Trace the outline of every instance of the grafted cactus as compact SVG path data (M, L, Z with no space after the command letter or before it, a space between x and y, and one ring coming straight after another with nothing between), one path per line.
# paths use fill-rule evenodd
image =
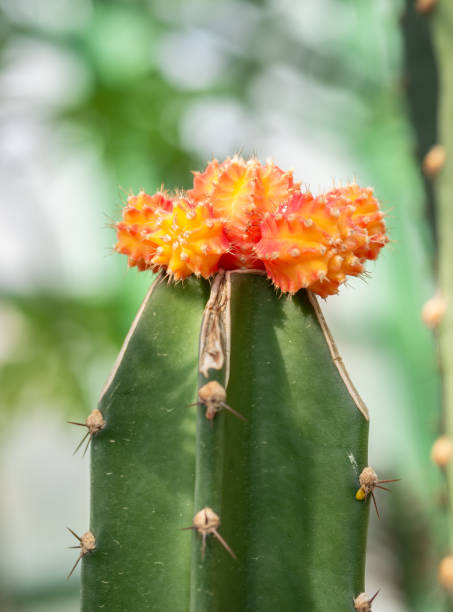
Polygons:
M96 539L96 550L85 555L82 564L82 608L85 612L166 610L199 612L260 610L312 611L365 609L364 576L368 505L355 499L361 469L367 465L368 413L344 368L315 296L336 293L348 274L361 274L366 259L374 259L387 240L382 214L370 190L351 185L315 198L275 165L232 158L220 164L214 160L203 174L195 174L194 189L182 195L131 196L118 226L118 250L126 254L131 264L158 274L137 315L101 397L99 409L106 424L92 438L92 493L90 530ZM165 274L184 283L165 283ZM276 295L275 286L290 295Z

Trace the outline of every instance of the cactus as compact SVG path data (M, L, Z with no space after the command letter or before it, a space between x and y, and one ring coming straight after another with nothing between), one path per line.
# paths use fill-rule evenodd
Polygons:
M104 425L91 434L92 487L90 528L97 548L82 556L82 609L87 612L98 610L190 610L194 612L232 610L349 610L372 603L363 592L369 495L356 498L360 472L367 464L368 413L344 368L315 296L336 293L348 274L361 274L366 259L374 259L387 241L382 214L371 192L352 185L315 198L276 166L233 158L220 164L214 160L204 173L195 175L193 190L185 194L131 195L118 228L117 250L128 256L129 264L158 274L133 323L99 403ZM187 280L177 284L164 282L164 273L174 280ZM274 286L291 295L277 296Z
M439 331L439 337L444 380L445 416L447 432L451 438L453 434L453 363L452 354L453 312L451 306L453 298L453 277L451 265L452 259L451 233L452 221L451 194L453 187L452 173L453 161L453 119L452 115L453 83L450 59L453 52L452 34L453 30L453 8L449 2L439 2L434 10L433 19L433 31L442 85L442 94L440 99L439 120L442 147L445 153L441 164L437 168L432 177L435 184L437 205L439 221L438 227L439 237L439 275L441 291L446 301L446 309L445 304L441 299L441 311L437 323L442 319ZM453 481L453 473L449 468L449 475L450 485Z
M424 361L411 364L412 377L418 370L418 382L411 385L413 394L417 393L420 403L414 398L410 424L413 428L415 445L414 464L405 471L405 489L403 497L394 496L394 529L402 578L400 582L408 607L416 612L451 610L451 603L442 593L437 583L440 572L437 562L449 551L446 505L447 494L442 476L429 461L429 453L435 437L444 430L444 419L442 415L441 378L438 370L430 367L435 350L435 338L428 339L423 324L435 331L445 312L445 302L440 292L434 289L438 270L435 251L441 233L446 235L448 221L439 217L438 197L438 180L445 162L444 127L439 120L438 106L444 97L445 78L449 79L448 70L442 75L442 64L436 46L436 22L440 13L445 21L444 27L451 28L451 22L445 12L445 3L434 0L405 0L405 9L401 17L405 55L403 84L413 131L412 146L419 169L413 181L424 199L425 206L422 215L410 206L411 224L419 233L419 242L433 265L424 269L418 268L415 282L419 292L418 298L426 299L432 291L434 297L426 302L418 321L408 325L414 356L425 355ZM441 438L431 451L432 460L442 466L448 461L449 447L448 440ZM406 340L406 353L411 351ZM417 486L423 481L423 489Z
M424 317L427 324L438 330L438 334L444 391L444 419L446 434L435 443L432 450L432 457L437 464L446 469L448 482L450 521L450 535L452 534L453 520L453 470L451 449L453 437L453 359L452 350L453 316L452 303L453 299L452 248L451 232L452 223L451 195L453 187L452 173L453 167L453 119L452 115L453 93L453 77L450 64L453 48L453 8L450 2L433 2L431 8L432 32L438 65L441 86L439 98L438 118L440 142L432 142L431 163L425 165L425 173L427 167L431 169L428 176L435 194L438 223L438 264L440 291L425 308ZM445 556L440 563L438 574L439 581L449 595L449 609L451 608L453 591L453 542L450 537L449 546L442 551Z

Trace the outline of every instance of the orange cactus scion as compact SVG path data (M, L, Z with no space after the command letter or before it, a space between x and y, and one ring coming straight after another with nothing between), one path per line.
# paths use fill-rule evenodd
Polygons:
M188 195L193 201L198 202L205 201L211 196L222 169L226 162L220 163L214 158L207 166L203 174L197 171L193 172L194 178L193 184L194 184L193 189L187 192Z
M365 241L358 245L354 252L359 257L372 260L376 259L380 251L389 241L386 231L384 218L384 214L380 209L379 203L373 195L373 188L361 188L357 184L353 183L344 187L338 188L328 192L325 197L330 205L335 205L340 208L346 208L350 221L350 225L356 235L362 234L365 238Z
M276 213L268 215L261 225L262 238L256 246L256 252L259 258L264 261L265 269L275 285L285 292L294 293L303 288L308 288L313 283L327 277L328 267L328 259L327 254L332 236L327 212L313 197L311 193L306 193L296 195ZM323 211L325 219L315 224L313 217L321 219Z
M255 157L248 160L235 156L220 163L214 158L203 172L195 172L193 189L171 199L162 191L150 196L142 192L137 196L131 196L123 212L123 220L116 224L118 239L116 250L128 256L129 265L140 269L163 270L176 281L193 274L207 278L219 269L256 268L265 269L269 277L281 291L291 293L306 288L324 297L336 293L349 276L361 275L366 259L375 259L388 241L383 214L371 189L352 184L331 190L317 197L308 192L301 194L300 183L294 182L291 170L285 172L269 160L264 166Z
M156 246L155 252L150 258L150 265L164 267L175 280L181 280L193 273L207 278L216 272L221 255L228 251L230 245L225 235L222 222L218 219L213 218L212 208L210 204L201 202L197 204L192 203L189 199L183 197L175 201L171 212L162 218L158 228L153 231L148 235L148 239Z
M347 275L357 276L363 272L365 259L375 259L380 249L388 241L381 212L376 201L367 190L363 190L354 184L342 189L334 190L323 196L315 198L309 193L296 195L275 214L268 217L261 226L262 238L255 248L257 254L264 262L266 270L276 286L285 292L294 293L302 288L308 288L323 297L337 293L340 285L345 282Z
M120 253L127 255L129 266L137 266L141 271L149 267L147 262L154 253L155 247L147 238L148 233L157 225L162 214L172 209L172 200L167 197L165 193L159 192L151 196L142 191L136 196L130 195L122 215L123 221L116 223L118 241L114 248Z
M215 216L224 219L227 234L232 244L231 252L222 258L221 264L225 269L248 268L263 268L263 263L258 260L254 251L254 244L260 240L260 222L266 212L273 212L295 192L299 190L299 184L293 181L292 170L285 172L269 160L264 166L256 159L245 160L237 155L220 163L214 159L208 165L203 173L195 172L193 189L188 194L197 201L209 201L212 205Z
M300 191L300 183L293 182L293 171L289 170L285 172L275 165L271 159L264 166L256 162L256 178L254 194L254 201L256 208L256 213L261 217L268 212L276 212L279 206L290 199L293 194Z

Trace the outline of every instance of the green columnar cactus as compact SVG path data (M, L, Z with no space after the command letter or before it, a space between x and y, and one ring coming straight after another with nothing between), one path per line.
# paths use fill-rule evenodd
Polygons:
M453 472L451 442L453 435L453 311L452 307L453 297L452 199L453 183L453 77L451 66L451 60L453 52L453 5L447 1L433 3L432 26L440 75L441 91L439 109L439 123L440 143L443 154L431 173L431 178L435 182L438 217L439 221L438 225L439 243L438 247L439 265L439 279L441 292L446 301L446 308L442 297L431 303L432 315L433 305L438 307L434 309L435 318L432 322L433 326L441 321L439 328L440 353L444 387L445 424L447 436L446 443L447 453L443 450L440 456L435 457L439 464L447 467L450 501L450 515L453 517ZM440 566L439 577L444 587L453 593L453 558L450 553ZM453 518L450 517L450 528L453 535ZM453 552L453 541L450 540L450 552Z
M228 403L248 419L246 423L223 410L212 422L205 418L205 406L198 407L198 415L187 405L196 399L197 379L203 384L217 375L217 370L208 370L208 379L198 372L198 340L209 287L206 281L189 281L183 288L156 281L139 314L116 369L99 404L107 425L92 443L92 508L91 531L95 534L97 551L83 561L83 610L185 610L273 610L277 605L284 610L353 609L352 598L362 591L368 510L353 497L358 485L358 466L366 466L368 422L363 405L349 394L333 359L308 293L300 292L292 299L278 298L263 275L230 273L231 348ZM194 515L205 506L211 507L221 520L219 531L238 558L235 562L214 538L208 538L205 559L201 559L201 537L196 533L191 536L180 529L191 524Z
M365 259L375 257L387 240L381 214L370 192L353 185L316 198L300 191L290 175L271 165L264 166L234 158L221 165L213 161L205 174L196 176L194 190L183 200L172 201L165 195L131 197L118 228L118 249L128 255L130 264L160 271L133 324L100 400L103 427L92 433L92 501L90 530L96 540L96 550L82 556L82 611L163 610L200 612L261 610L311 611L371 609L363 590L368 504L356 501L360 472L367 464L368 414L343 366L314 294L335 293L347 274L360 273ZM163 270L177 280L189 277L182 285L164 283ZM278 287L294 295L278 297L265 273ZM245 205L250 223L242 226L242 243L238 237ZM212 281L190 277L191 271ZM225 202L236 204L225 211Z
M405 87L407 103L414 132L415 140L415 154L418 162L422 164L425 157L437 139L438 127L437 109L438 99L438 70L429 23L430 0L424 0L417 2L413 0L405 0L405 10L401 18L404 48L404 77L403 82ZM431 223L431 229L436 233L435 220L436 216L435 211L433 187L429 176L425 175L424 182L427 203L426 211Z
M393 517L396 551L401 571L399 582L409 608L415 612L442 611L450 608L437 583L437 562L448 549L444 481L429 460L429 450L436 436L443 430L441 380L436 365L435 343L428 336L419 312L417 320L406 319L406 329L410 331L410 341L398 339L399 353L410 345L415 358L409 366L414 385L409 385L412 390L411 414L408 422L413 440L413 456L405 473L401 494L393 497ZM405 9L401 16L401 23L405 50L402 82L406 95L406 109L411 120L412 136L409 144L420 171L413 174L414 195L413 202L417 202L417 194L423 207L421 211L407 202L400 224L418 232L418 251L426 253L432 269L421 264L413 268L414 249L400 249L412 258L405 267L406 275L412 267L415 273L414 280L413 304L417 307L420 298L427 298L436 281L435 250L443 222L438 220L437 197L437 179L443 163L444 149L439 144L440 127L437 107L443 95L443 80L436 52L433 27L438 7L436 0L405 0ZM442 301L438 295L423 308L423 318L428 326L435 327L441 313ZM396 275L402 285L405 277ZM411 310L407 302L406 309Z

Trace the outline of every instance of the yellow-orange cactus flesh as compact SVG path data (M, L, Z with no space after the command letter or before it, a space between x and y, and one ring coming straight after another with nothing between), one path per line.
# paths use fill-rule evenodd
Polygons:
M288 206L288 213L293 212L303 214L310 219L321 228L329 235L329 244L334 245L342 251L351 251L367 244L367 236L366 232L352 223L350 216L350 211L337 199L330 200L322 195L312 199L311 194L303 194L304 198L296 196L291 200Z
M344 274L356 276L362 273L364 269L363 261L357 257L354 253L348 252L344 255L343 266Z
M222 171L222 168L225 163L221 164L214 158L207 166L204 172L193 172L194 177L193 184L193 188L187 192L188 197L195 202L199 202L207 200L211 195Z
M153 195L149 195L142 191L136 196L129 196L127 204L123 210L122 216L125 224L138 226L141 230L153 225L156 221L161 213L165 211L171 211L172 207L172 200L166 197L165 193L159 192Z
M244 211L246 215L245 221L248 221L247 214L255 210L261 220L263 214L267 212L275 212L279 205L289 200L292 194L300 191L300 183L294 183L292 170L284 171L269 160L264 166L255 157L245 161L241 156L235 156L220 163L214 158L202 173L194 172L194 188L188 192L189 197L195 201L209 200L213 204L215 215L228 217L230 224L237 217L243 227Z
M245 268L262 268L263 264L257 260L253 245L261 239L260 223L266 213L276 211L279 205L287 201L293 193L299 192L299 184L294 182L291 170L286 172L269 160L264 166L255 158L246 160L236 155L220 163L214 158L202 173L194 173L194 187L188 194L197 201L207 201L212 204L215 216L224 219L226 233L231 243L231 252L222 258L221 266L226 269Z
M167 197L165 193L158 192L152 196L142 191L136 196L132 195L128 197L128 201L122 212L122 221L116 224L117 236L118 241L114 249L128 256L128 266L136 266L141 270L151 267L148 262L154 254L156 246L148 238L148 234L158 225L161 216L172 209L172 200Z
M123 222L116 223L117 235L117 243L115 246L115 250L120 253L125 254L128 258L128 265L132 267L136 266L141 270L147 269L146 259L153 256L155 249L154 245L143 237L140 230L137 226L129 226Z
M373 190L370 188L361 188L357 184L353 183L349 185L329 191L325 197L329 204L341 209L342 208L347 211L355 236L361 236L361 244L357 243L354 253L361 258L372 259L376 259L382 247L388 243L388 239L384 218L384 214L380 209L379 203L373 195Z
M363 272L363 260L354 252L366 244L367 234L350 223L347 209L330 205L325 197L314 198L309 192L295 195L273 215L268 215L261 225L262 237L255 250L258 256L263 259L266 270L276 286L283 291L292 293L304 287L308 288L324 297L338 292L339 285L345 281L347 275L357 275Z
M292 171L284 171L271 161L262 166L257 159L245 160L236 156L220 163L213 159L203 172L194 172L194 187L187 194L170 199L164 191L149 195L143 192L129 198L122 215L122 221L116 224L118 240L116 250L127 255L129 265L140 269L165 270L174 280L181 280L192 274L209 277L219 269L265 269L268 275L283 292L294 293L302 288L308 288L324 297L336 293L348 276L357 276L363 272L366 259L375 259L388 240L383 215L371 189L353 184L331 190L318 198L307 192L301 193L300 184L293 181Z
M255 160L255 169L256 175L254 192L253 196L256 209L256 214L261 217L264 213L271 212L276 212L279 206L289 200L292 195L300 189L300 183L293 183L293 170L284 171L277 166L270 160L264 166Z
M325 244L338 249L343 254L367 243L367 237L365 232L353 226L349 218L346 209L331 205L323 195L314 198L308 191L307 193L295 195L285 207L286 213L289 219L295 216L304 218L306 223L314 223L319 229L323 231L326 237Z
M222 221L213 217L212 207L207 203L194 204L184 197L174 202L172 212L162 218L158 228L148 235L149 240L156 245L155 253L150 261L151 265L164 267L175 280L181 280L193 273L207 278L217 271L220 257L229 250L230 245L225 235Z
M133 208L145 211L150 208L152 211L163 210L170 211L172 208L172 199L168 197L164 191L159 191L152 195L150 195L143 191L141 191L137 196L129 195L126 208Z
M334 295L338 293L339 289L341 283L333 280L327 279L322 280L324 281L317 281L311 284L309 288L313 292L319 295L320 297L325 298L330 295Z
M275 215L268 215L265 220L272 222L272 218L277 222L277 226L272 225L273 228L280 228L279 230L285 238L291 237L295 234L306 244L307 240L312 242L315 245L322 244L327 247L331 247L336 239L343 238L339 224L340 215L332 215L330 211L321 198L314 198L310 192L296 194L286 203L280 207ZM288 236L285 224L278 224L282 220L286 221L289 232ZM265 224L261 224L262 235L264 235L263 228L267 228ZM267 230L272 226L268 225Z
M210 196L209 200L212 205L215 217L224 218L227 226L232 234L240 236L246 229L251 221L251 215L255 208L253 197L255 182L255 166L253 161L247 162L240 158L236 157L224 164Z
M328 269L327 251L328 235L314 224L305 218L289 218L278 213L274 215L269 215L261 225L262 238L255 248L256 255L263 261L266 271L276 286L284 292L296 293L299 289L309 287L312 283L326 276Z

